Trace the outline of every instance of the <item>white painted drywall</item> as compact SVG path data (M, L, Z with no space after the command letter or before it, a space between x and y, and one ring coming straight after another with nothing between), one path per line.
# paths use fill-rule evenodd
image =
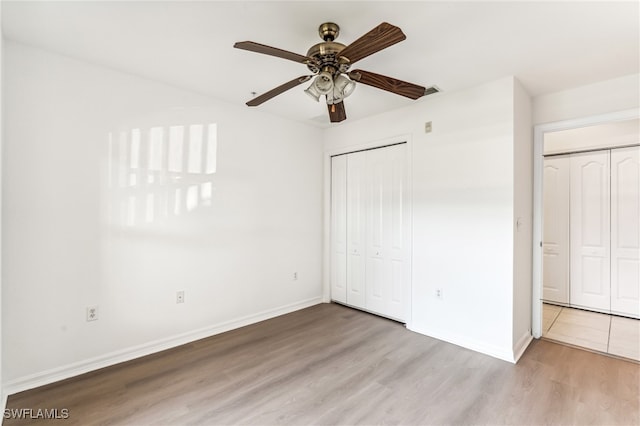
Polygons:
M10 42L5 43L3 202L3 322L4 326L3 381L14 391L147 352L247 322L320 302L321 291L322 235L322 140L318 129L160 84ZM169 153L167 138L184 126L185 140L190 125L217 125L217 161L192 162L183 155L181 164L191 171L170 175L166 169L176 166L177 156ZM85 307L99 305L99 321L85 322ZM130 156L138 128L140 132L140 150L136 156ZM186 303L176 305L176 291L185 291ZM179 187L181 200L176 207L175 194Z
M544 154L552 154L572 152L583 150L587 150L609 148L633 145L640 143L640 119L632 119L628 120L618 121L571 129L549 132L544 135Z
M412 317L409 325L413 330L508 360L513 360L514 254L514 78L505 78L471 89L449 93L443 93L424 98L405 108L354 122L347 122L325 131L325 153L381 140L390 139L397 135L410 135L411 144L412 226ZM423 129L426 121L432 121L433 132L426 134ZM434 294L441 287L444 296L440 301ZM518 101L526 105L524 94L518 94ZM520 104L515 112L527 112ZM519 285L514 290L521 291L525 285ZM527 123L525 119L519 123L521 127ZM357 90L370 90L364 86ZM385 102L382 94L379 102Z
M533 99L533 121L534 125L580 118L636 108L640 107L640 73L630 75L540 96Z
M531 98L520 83L516 79L514 87L514 234L514 273L513 280L514 284L513 317L513 351L517 361L532 339L531 331L532 308L532 229L533 217L532 213L533 193L533 131L531 119L532 109Z
M3 363L2 350L3 346L2 319L3 315L2 308L2 278L3 274L2 267L2 203L3 198L2 183L2 155L4 142L3 111L2 106L4 102L3 91L3 71L4 41L2 25L2 2L0 2L0 408L3 413L6 406L6 396L3 383Z

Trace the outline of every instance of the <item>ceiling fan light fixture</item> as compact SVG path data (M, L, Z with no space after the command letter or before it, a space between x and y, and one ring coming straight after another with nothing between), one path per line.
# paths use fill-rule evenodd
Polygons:
M313 87L321 94L327 94L331 92L334 87L333 77L330 72L323 71L317 75L312 84Z
M352 94L355 89L355 82L340 74L334 78L334 86L332 91L326 94L327 105L333 105L343 101L347 97Z
M317 102L319 102L321 94L316 88L314 83L312 83L308 88L304 90L304 92Z
M336 103L340 102L341 100L338 93L335 90L326 94L326 103L329 105L333 105ZM337 95L339 96L334 96Z
M383 22L347 46L335 40L339 32L339 26L331 21L320 25L319 34L324 41L311 46L306 55L302 55L266 45L250 41L236 42L233 47L240 49L281 58L306 65L312 74L296 78L250 100L246 105L252 107L257 106L298 85L313 79L310 86L304 92L318 103L323 95L328 105L329 117L333 124L347 119L343 100L352 94L357 83L383 90L415 100L421 97L438 91L435 87L428 88L386 76L362 70L349 71L350 67L356 62L406 39L406 36L399 27Z
M341 74L340 74L335 77L334 82L334 92L337 90L343 98L346 98L352 94L355 89L356 84L348 78Z

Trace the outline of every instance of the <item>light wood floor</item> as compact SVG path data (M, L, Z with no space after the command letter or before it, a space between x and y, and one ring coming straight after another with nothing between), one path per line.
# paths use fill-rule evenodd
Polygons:
M546 341L534 341L516 365L408 331L400 324L334 304L323 304L157 354L33 390L10 396L7 408L67 408L70 418L51 422L60 425L187 425L248 424L252 425L345 424L515 424L557 424L638 425L640 365ZM16 420L4 420L5 425L21 424ZM22 424L47 424L43 421L28 421Z

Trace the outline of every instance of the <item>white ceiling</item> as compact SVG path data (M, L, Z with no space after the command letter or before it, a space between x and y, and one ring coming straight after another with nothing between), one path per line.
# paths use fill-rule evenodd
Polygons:
M407 36L406 40L360 61L355 67L427 86L436 85L446 93L514 74L533 96L639 72L640 53L639 2L481 2L413 2L379 1L325 2L306 1L290 2L148 1L64 2L2 1L2 24L5 37L105 66L206 94L239 105L251 98L251 92L262 93L296 77L308 74L305 66L294 62L232 48L235 41L250 40L302 54L312 45L321 41L316 30L321 22L332 21L340 25L341 31L337 41L348 44L383 21L399 26ZM264 111L321 126L329 126L326 105L316 103L305 95L303 84L257 107ZM426 100L415 101L359 84L353 95L345 101L347 116L352 120Z

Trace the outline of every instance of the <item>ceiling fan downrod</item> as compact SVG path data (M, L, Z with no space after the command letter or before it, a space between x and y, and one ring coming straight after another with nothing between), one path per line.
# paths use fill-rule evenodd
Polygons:
M325 41L334 41L338 37L339 33L339 26L336 24L331 22L327 22L320 25L318 31L321 38Z

